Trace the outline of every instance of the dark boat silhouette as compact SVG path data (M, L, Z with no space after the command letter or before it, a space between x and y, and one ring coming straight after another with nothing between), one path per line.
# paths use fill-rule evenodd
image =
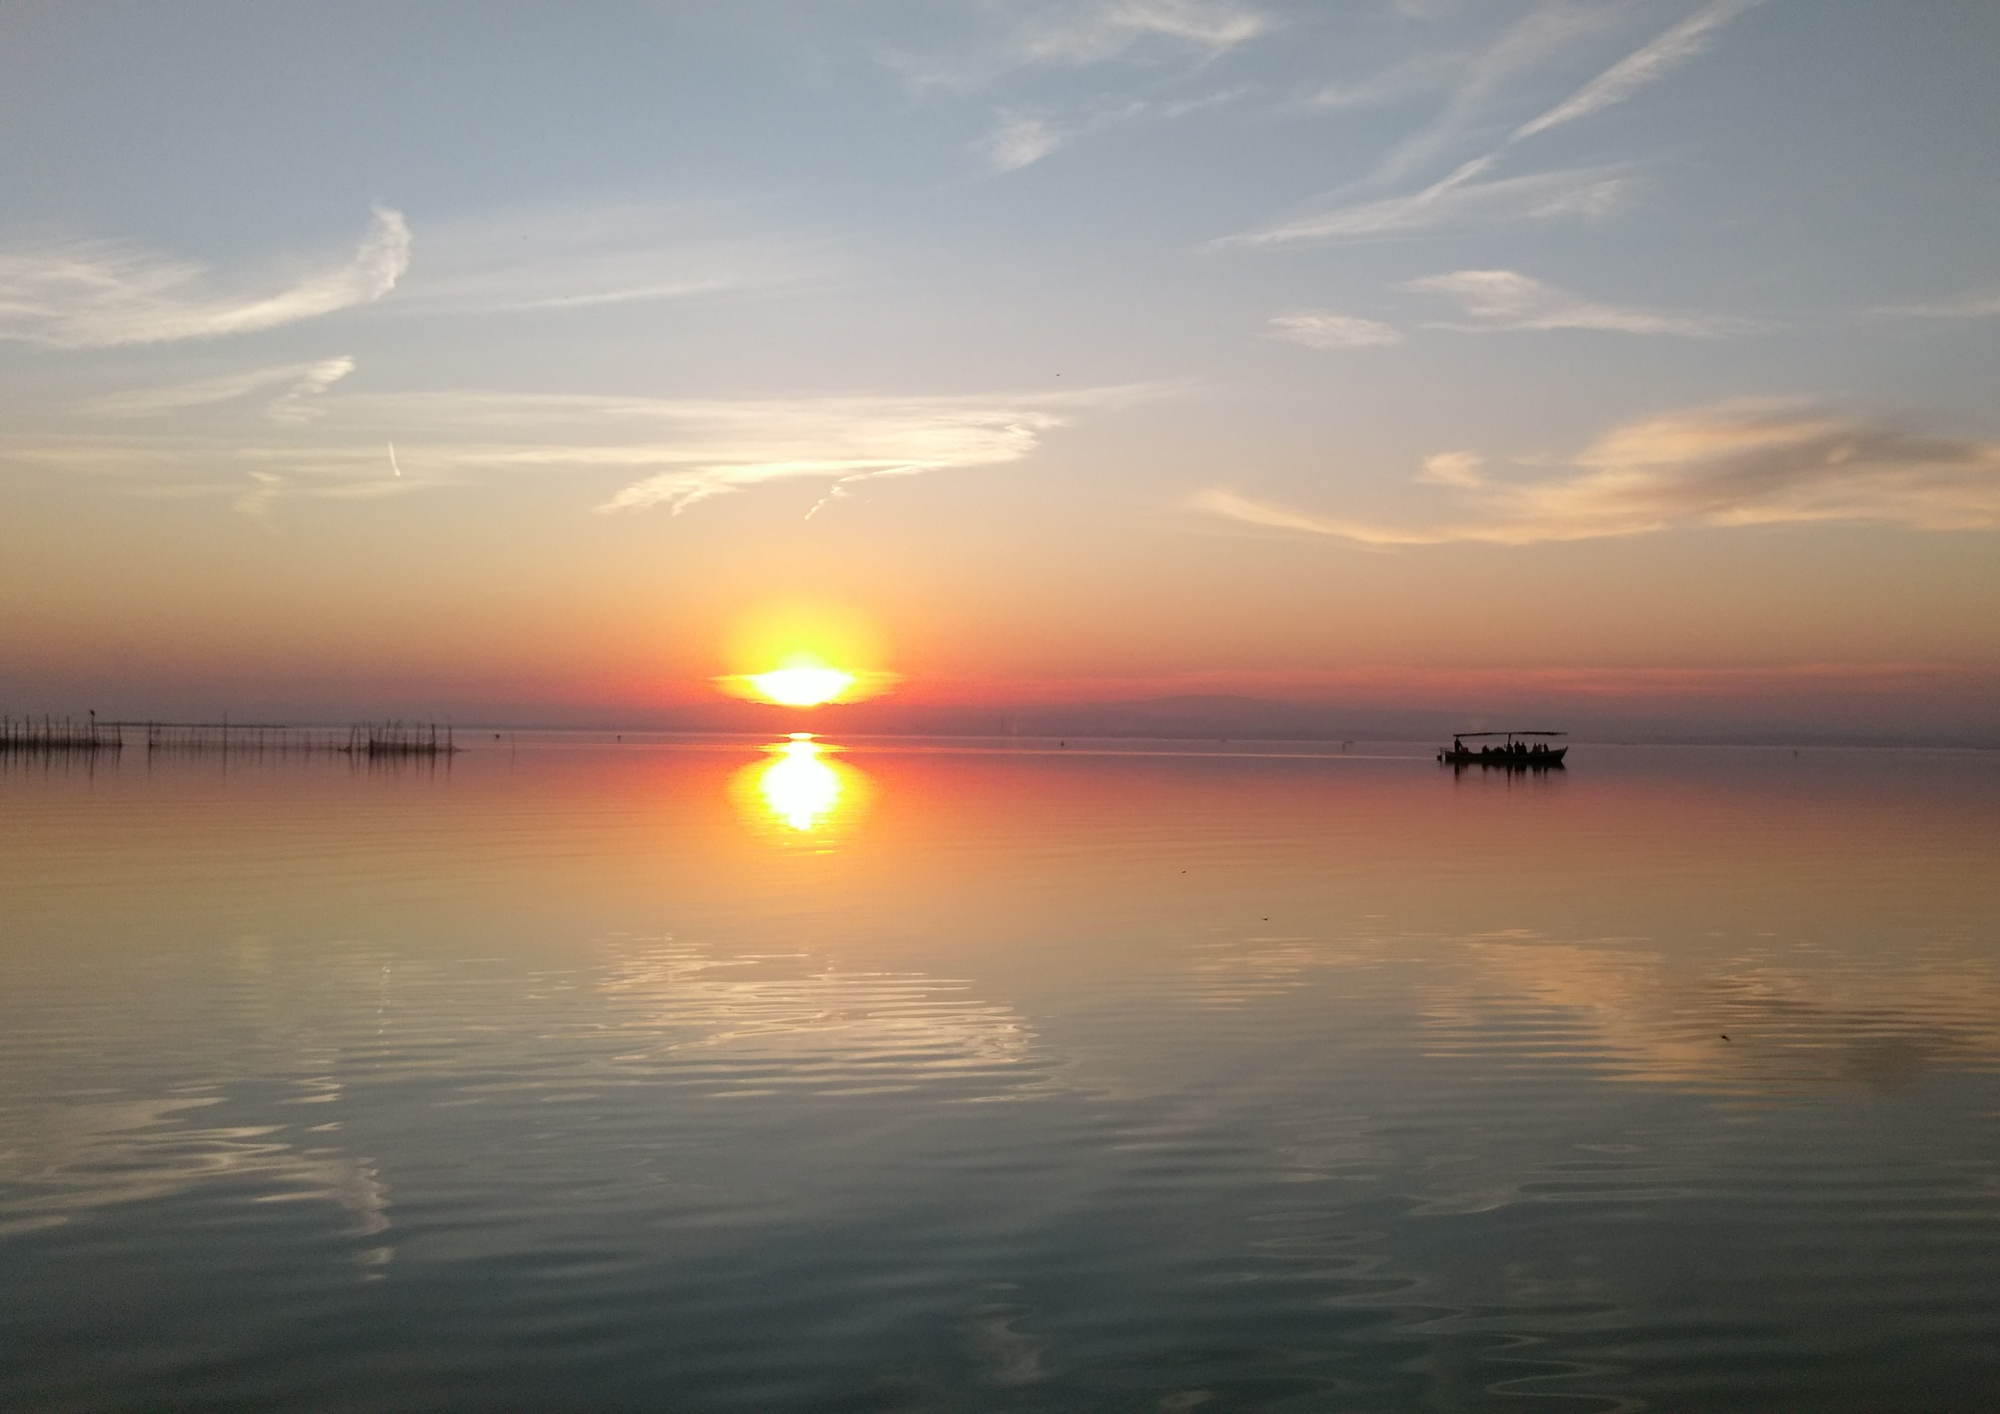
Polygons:
M1562 768L1567 747L1528 739L1563 737L1565 732L1541 731L1455 733L1451 747L1438 751L1438 761L1456 766L1474 765L1519 770ZM1483 738L1505 738L1499 745L1486 744L1475 748L1468 748L1464 742Z

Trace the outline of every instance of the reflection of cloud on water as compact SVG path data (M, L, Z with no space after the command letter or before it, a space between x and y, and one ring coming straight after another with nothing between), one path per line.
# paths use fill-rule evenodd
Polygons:
M1018 1330L1015 1324L1032 1314L1031 1308L1015 1305L994 1304L977 1307L966 1316L963 1326L966 1342L985 1383L1005 1388L1016 1388L1038 1383L1046 1377L1044 1361L1049 1339Z
M1475 967L1469 974L1427 989L1426 1023L1433 1053L1592 1063L1616 1078L1731 1092L1764 1092L1825 1085L1897 1086L1932 1071L1989 1070L2000 1064L2000 979L1991 968L1969 960L1906 959L1899 971L1795 970L1770 961L1738 959L1703 977L1676 978L1660 953L1616 945L1561 943L1518 932L1471 939L1462 948Z
M1019 1097L1047 1083L1040 1050L1028 1022L1012 1009L969 996L969 983L916 973L855 971L812 965L802 955L711 956L688 944L631 939L637 949L615 963L603 986L623 1011L622 1028L646 1036L647 1046L623 1059L668 1067L691 1083L712 1086L715 1094L741 1096L779 1092L847 1095L909 1091L925 1084L974 1091L963 1098Z
M1195 1004L1220 1009L1234 1009L1307 986L1316 971L1329 965L1331 960L1324 945L1309 937L1254 937L1210 941L1197 945L1188 965L1186 983Z
M64 1224L102 1207L162 1198L211 1180L254 1179L269 1188L253 1202L328 1201L350 1213L349 1236L372 1237L389 1230L388 1193L374 1160L329 1147L306 1148L274 1138L282 1126L228 1126L194 1124L206 1108L224 1102L224 1096L203 1094L139 1100L100 1101L49 1107L36 1113L7 1117L8 1144L0 1152L0 1237ZM373 1267L388 1263L395 1249L382 1243L365 1249L360 1260Z

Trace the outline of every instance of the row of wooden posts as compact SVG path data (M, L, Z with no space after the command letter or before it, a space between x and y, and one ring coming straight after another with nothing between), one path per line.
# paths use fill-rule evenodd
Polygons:
M439 756L458 752L451 724L393 722L352 726L346 730L301 728L268 724L129 722L99 722L94 713L82 719L63 717L17 718L0 715L0 753L49 753L123 751L125 727L143 728L148 752L308 753L333 752L370 756Z

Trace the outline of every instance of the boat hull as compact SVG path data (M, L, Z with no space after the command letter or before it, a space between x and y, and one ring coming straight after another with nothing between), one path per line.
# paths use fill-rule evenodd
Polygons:
M1568 748L1563 747L1539 753L1506 751L1490 752L1441 750L1438 754L1438 761L1457 766L1477 765L1492 768L1525 770L1561 768Z

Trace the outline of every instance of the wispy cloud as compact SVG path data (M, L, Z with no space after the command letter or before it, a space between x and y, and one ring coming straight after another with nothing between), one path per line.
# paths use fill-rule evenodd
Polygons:
M1096 400L1088 393L1060 402L1048 399L994 400L847 398L721 403L658 403L640 415L673 435L657 441L595 448L526 449L495 458L506 466L555 462L576 465L661 468L621 489L598 508L605 512L665 506L674 515L708 499L779 481L814 480L829 483L831 496L862 480L1015 462L1035 452L1042 435L1067 421L1064 411Z
M1324 85L1299 101L1298 106L1308 111L1339 112L1363 110L1398 102L1446 87L1453 76L1463 72L1463 55L1420 54L1359 78L1340 80Z
M1142 61L1164 57L1211 59L1270 30L1273 20L1265 12L1239 0L993 0L960 9L974 29L954 42L919 52L904 51L888 56L886 62L918 88L974 89L1017 70L1037 68L1074 69L1116 62Z
M284 479L277 474L253 469L248 474L251 484L232 501L232 509L239 514L261 520L267 518L285 487Z
M1412 537L1407 534L1384 530L1362 522L1312 514L1274 503L1245 496L1228 488L1212 487L1197 492L1187 501L1190 509L1261 528L1295 531L1338 538L1375 546L1439 543L1436 537Z
M276 387L284 389L265 409L270 416L284 421L308 421L321 415L324 409L311 401L354 370L355 362L350 355L315 362L280 365L205 379L99 397L80 404L78 410L90 415L118 417L147 417L230 402Z
M1528 77L1574 54L1576 49L1622 17L1616 5L1584 6L1556 3L1536 5L1494 37L1439 58L1433 71L1447 95L1441 110L1427 123L1395 145L1357 186L1363 189L1377 189L1403 182L1463 148L1469 139L1492 134L1493 110ZM1412 82L1419 76L1406 62L1392 67Z
M1453 451L1433 455L1425 460L1414 479L1426 483L1467 488L1477 487L1483 483L1483 457L1468 451Z
M1515 545L1633 535L1686 526L1726 527L1825 522L1872 523L1933 531L2000 530L2000 444L1922 434L1891 423L1872 422L1790 403L1747 401L1677 413L1620 426L1575 457L1564 474L1533 481L1502 481L1485 475L1477 459L1463 452L1430 459L1420 479L1452 486L1469 499L1469 514L1439 524L1395 526L1306 512L1213 487L1191 502L1196 510L1247 524L1327 536L1378 547L1474 542Z
M1210 55L1223 52L1263 33L1272 23L1262 12L1237 0L1072 0L1066 3L1026 4L1010 0L1013 50L1024 62L1073 66L1099 63L1127 56L1135 47L1159 41Z
M2000 316L2000 286L1983 290L1968 292L1940 302L1882 307L1877 313L1940 319L1961 319Z
M1718 29L1762 0L1711 0L1710 4L1607 69L1568 98L1512 129L1499 143L1414 193L1341 202L1321 211L1221 240L1220 245L1259 246L1403 233L1462 222L1602 216L1616 206L1630 174L1621 167L1571 169L1508 177L1490 175L1517 145L1549 130L1584 118L1624 101L1705 49ZM1464 66L1464 78L1439 116L1399 145L1347 195L1396 183L1448 153L1479 127L1495 95L1526 73L1543 65L1609 19L1612 11L1556 5L1537 8ZM1406 66L1375 81L1382 93L1416 81L1419 72ZM1372 98L1370 84L1332 92L1326 106L1338 107L1345 92Z
M1463 304L1468 322L1433 325L1464 332L1534 331L1571 329L1688 337L1713 337L1748 328L1743 320L1713 315L1671 314L1586 301L1530 277L1506 270L1466 270L1422 278L1403 285L1404 290L1454 299Z
M1098 102L1040 114L1006 111L999 114L995 127L973 146L995 172L1013 171L1032 164L1086 136L1121 126L1169 121L1229 103L1243 96L1247 90L1231 87L1172 99L1129 99L1113 102Z
M385 399L373 416L425 428L435 440L425 454L427 465L447 472L547 469L645 472L597 507L604 513L664 507L675 515L710 499L777 482L822 481L833 498L860 481L1016 462L1035 452L1043 435L1065 424L1075 413L1152 396L1155 390L1131 387L1080 390L1062 395L975 398L850 396L715 401L590 398L495 399L470 402L458 395ZM452 444L453 423L489 434L505 431L508 418L534 438L513 443ZM498 422L489 414L504 406L508 410Z
M610 203L543 209L489 211L472 220L426 228L425 261L397 293L396 308L411 314L509 314L552 313L738 294L797 284L824 272L826 238L787 229L770 212L724 203Z
M335 383L351 373L355 365L352 357L343 357L322 361L306 368L296 380L266 407L267 414L282 421L305 422L324 416L325 408L315 400Z
M1268 320L1274 336L1313 349L1347 349L1391 345L1402 341L1403 334L1393 326L1379 321L1325 311L1308 310L1276 316Z
M1066 424L1074 414L1156 396L1158 389L1116 386L1055 395L974 398L865 396L704 401L543 398L520 411L531 423L539 410L547 440L521 446L434 446L428 456L433 465L502 469L556 468L647 472L597 507L605 513L665 506L674 515L709 499L780 481L826 482L831 498L860 481L1016 462L1035 452L1044 434Z
M283 497L364 498L488 480L497 474L561 473L619 477L627 483L597 507L604 512L664 507L676 514L709 499L779 482L819 482L834 499L862 480L1013 463L1035 453L1045 435L1084 414L1162 395L1159 387L1086 388L1063 394L904 397L870 396L694 400L458 392L375 394L337 398L331 417L307 439L247 438L225 426L188 427L169 436L117 437L96 430L0 440L0 459L122 480L148 494L228 495L260 515ZM193 406L255 391L247 376L224 386L226 379L159 392L151 407ZM331 365L265 372L260 387L273 387L280 372L332 379Z
M1003 115L998 125L979 145L981 153L996 171L1012 171L1033 164L1060 148L1066 136L1046 120L1015 114Z
M0 337L71 350L207 338L268 329L374 301L392 289L409 265L411 236L401 213L377 208L371 226L351 260L307 275L274 293L215 291L205 267L102 242L32 250L0 251Z
M1464 76L1441 115L1423 130L1401 143L1376 171L1377 181L1410 173L1447 152L1485 119L1488 109L1519 80L1561 58L1621 17L1621 6L1539 5L1490 44L1474 52L1464 64ZM1705 49L1716 30L1762 0L1715 0L1610 67L1563 101L1513 129L1485 161L1530 137L1620 103Z
M1265 246L1294 244L1339 238L1394 235L1447 225L1521 219L1600 218L1615 208L1629 181L1628 172L1618 168L1581 168L1477 182L1465 168L1416 193L1335 208L1217 241L1217 246Z
M1762 0L1715 0L1608 69L1564 101L1515 130L1509 142L1518 141L1608 108L1664 77L1670 70L1706 50L1715 32Z
M341 433L336 440L322 434L292 442L252 440L209 428L167 435L117 436L101 432L18 436L0 440L0 464L110 482L127 494L159 499L220 499L240 513L264 519L283 501L362 500L401 495L446 483L450 478L431 473L402 477L378 440L363 442Z

